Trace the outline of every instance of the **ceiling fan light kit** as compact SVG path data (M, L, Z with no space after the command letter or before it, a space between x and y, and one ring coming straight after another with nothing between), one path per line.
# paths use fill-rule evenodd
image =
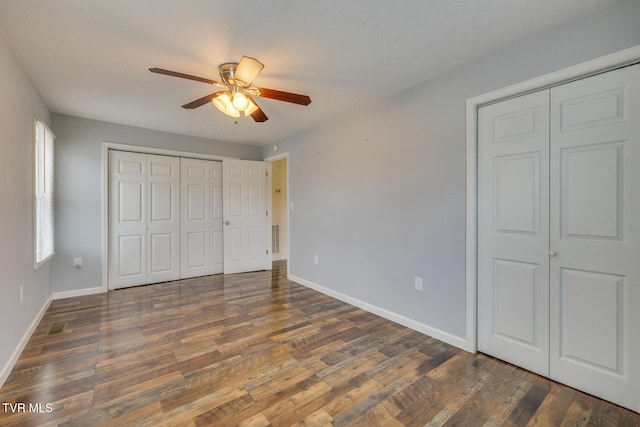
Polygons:
M240 117L240 113L233 105L231 101L230 97L228 93L222 93L213 97L212 100L213 105L219 110L231 117Z
M240 117L242 112L245 116L250 116L257 122L263 122L269 119L252 97L252 95L306 106L310 104L311 100L309 96L252 86L252 82L265 66L254 58L243 56L239 63L232 62L224 63L219 66L220 82L187 74L159 68L149 68L150 72L197 81L226 88L226 90L216 92L205 96L182 106L187 109L194 109L206 104L211 101L216 108L231 117Z
M232 96L226 92L219 92L213 96L211 100L214 106L219 110L231 117L240 117L240 112L244 113L244 116L250 116L260 108L250 99L242 93L236 93Z

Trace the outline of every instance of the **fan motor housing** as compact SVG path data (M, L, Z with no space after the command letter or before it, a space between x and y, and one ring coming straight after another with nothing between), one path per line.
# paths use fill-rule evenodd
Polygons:
M237 62L230 62L228 63L224 63L219 66L219 72L221 80L227 85L232 85L237 84L234 77L238 64Z

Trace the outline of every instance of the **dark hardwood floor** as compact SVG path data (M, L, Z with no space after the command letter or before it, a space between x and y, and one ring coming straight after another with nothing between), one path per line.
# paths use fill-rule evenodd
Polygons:
M0 425L33 426L289 426L293 425L434 426L640 426L640 415L481 354L468 353L287 280L284 263L277 263L273 272L212 276L126 289L103 294L54 301L24 351L1 391Z

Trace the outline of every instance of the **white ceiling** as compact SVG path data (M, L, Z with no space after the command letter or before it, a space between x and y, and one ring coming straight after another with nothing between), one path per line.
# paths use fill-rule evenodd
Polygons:
M235 0L0 0L0 28L52 112L200 137L261 145L273 142L315 126L341 114L429 80L465 62L616 3L616 0ZM257 124L250 118L238 118L238 124L209 104L192 111L179 106L215 91L203 83L150 73L148 67L158 67L218 80L217 67L220 63L240 60L241 54L258 58L266 67L253 83L258 86L310 95L313 103L306 107L263 98L257 100L270 120Z

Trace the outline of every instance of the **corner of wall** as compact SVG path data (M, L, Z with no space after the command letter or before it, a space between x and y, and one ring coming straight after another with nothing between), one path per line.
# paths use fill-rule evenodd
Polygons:
M43 318L53 299L53 295L49 297L39 311L20 341L12 354L0 371L0 387L2 386L8 377L35 330Z

